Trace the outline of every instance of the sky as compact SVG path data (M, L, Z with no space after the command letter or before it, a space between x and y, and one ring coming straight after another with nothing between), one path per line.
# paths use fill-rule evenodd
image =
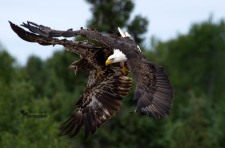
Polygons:
M18 25L28 20L40 24L56 29L65 30L72 28L77 31L81 26L85 28L87 20L91 18L90 5L83 0L66 0L62 1L50 0L40 0L36 1L30 0L2 0L0 7L0 44L14 57L15 57L19 65L24 65L30 55L35 55L41 57L43 60L48 58L57 50L63 50L62 46L42 46L38 44L24 41L17 36L10 28L8 21L11 21ZM135 7L131 18L136 15L139 14L145 17L149 20L148 31L146 34L147 44L151 36L154 36L161 40L165 41L175 37L179 34L183 34L187 33L193 23L199 23L208 20L210 16L213 16L213 21L217 22L222 19L225 19L225 0L158 0L135 0Z

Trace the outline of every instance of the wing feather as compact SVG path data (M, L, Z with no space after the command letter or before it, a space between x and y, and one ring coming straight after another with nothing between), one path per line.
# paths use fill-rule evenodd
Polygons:
M105 74L96 80L97 71L94 70L90 72L88 84L87 87L78 101L75 106L75 110L73 114L70 119L63 123L60 129L63 135L67 135L70 137L76 136L79 132L81 127L84 126L85 134L85 139L91 134L95 133L96 129L98 128L115 114L119 110L122 105L122 98L118 90L126 90L127 95L131 86L131 79L121 75L116 74L114 71L110 71L103 73Z
M134 98L134 100L137 100L137 104L136 111L140 113L155 117L155 118L159 119L167 116L170 112L172 107L173 97L173 89L169 80L167 76L163 70L160 66L153 63L151 63L142 59L143 64L135 60L134 61L130 61L130 64L135 75L135 77L137 84L135 93ZM136 68L136 67L138 63L139 68ZM142 69L141 71L139 70Z

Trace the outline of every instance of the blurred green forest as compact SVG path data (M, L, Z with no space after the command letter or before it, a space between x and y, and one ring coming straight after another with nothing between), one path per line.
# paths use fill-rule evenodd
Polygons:
M0 120L0 147L15 147L22 148L26 147L33 148L44 147L48 148L57 147L72 147L77 148L92 147L97 148L104 147L137 148L135 147L174 148L178 147L189 148L201 148L224 147L225 143L225 93L223 92L225 87L225 21L214 22L210 19L198 24L193 24L187 34L179 35L177 37L167 41L161 41L152 37L149 41L152 44L150 48L145 47L143 42L145 38L144 34L147 30L148 20L140 15L136 15L131 20L130 15L135 5L131 0L118 1L86 0L91 6L91 10L93 15L91 19L87 21L87 27L91 27L96 28L101 31L115 31L115 26L119 26L129 31L133 36L136 42L139 44L149 60L154 61L162 65L169 76L175 90L175 95L173 109L169 117L165 119L159 120L144 116L139 115L133 112L135 105L132 99L133 91L123 101L123 106L119 112L85 141L83 129L78 136L72 139L58 136L58 128L60 124L67 119L72 112L74 103L79 97L86 85L88 73L84 72L80 72L75 76L73 72L66 69L73 61L79 58L75 55L64 50L55 52L52 57L44 61L35 56L31 56L28 60L26 66L19 66L16 61L15 57L11 56L4 47L0 46ZM35 113L47 115L43 118L29 118L22 114L25 113Z

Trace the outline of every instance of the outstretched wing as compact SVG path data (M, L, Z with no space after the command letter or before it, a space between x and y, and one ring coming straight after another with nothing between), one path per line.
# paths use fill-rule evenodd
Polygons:
M51 43L46 43L42 36L38 35L28 32L16 25L9 21L11 27L14 32L22 39L29 42L36 42L42 45L55 45Z
M154 63L152 63L142 58L141 62L136 60L131 60L129 64L132 68L132 72L134 73L136 81L136 88L134 96L134 100L137 100L137 103L136 112L138 112L154 117L158 119L162 118L166 116L170 113L172 107L173 99L173 89L169 80L162 67Z
M137 100L137 104L136 111L137 112L154 117L158 119L165 117L170 113L172 107L173 99L173 89L169 80L162 67L154 63L147 61L146 57L143 54L138 46L135 47L134 41L128 36L126 36L124 32L119 28L119 31L122 35L124 41L128 45L128 48L124 48L122 49L125 53L128 59L128 61L129 67L131 72L133 72L136 80L136 88L133 100ZM136 48L129 48L129 47L133 47L132 46Z
M131 86L131 79L125 76L119 75L114 72L110 70L104 73L104 75L96 79L97 71L90 71L89 79L87 87L76 104L75 109L73 113L69 119L61 125L61 135L67 135L70 137L76 136L79 132L82 126L84 126L85 132L85 139L91 134L93 134L96 130L98 128L116 113L120 108L122 104L122 96L127 96Z
M31 42L38 43L42 45L61 45L65 47L70 51L75 53L82 57L88 57L89 51L88 53L88 49L102 49L102 47L97 47L91 44L84 42L85 43L79 42L74 42L70 40L53 38L50 36L44 36L46 35L42 33L38 34L40 32L42 32L43 31L38 31L37 32L38 28L32 28L34 29L27 28L31 31L32 30L34 30L34 32L30 32L26 31L20 27L9 21L11 27L14 32L22 39L26 41ZM29 26L24 24L23 26ZM41 24L40 26L42 26ZM35 34L36 32L37 34Z
M49 27L41 25L39 25L35 23L28 21L26 22L28 23L24 23L20 26L22 26L29 29L31 32L36 33L40 35L51 37L61 37L59 36L66 37L73 37L74 35L74 33L72 29L67 29L69 30L65 31L54 30Z

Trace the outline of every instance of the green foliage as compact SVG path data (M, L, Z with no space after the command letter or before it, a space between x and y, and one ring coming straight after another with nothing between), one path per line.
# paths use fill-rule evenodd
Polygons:
M35 88L35 93L34 91L35 96L43 96L44 92L45 91L43 86L43 82L46 82L47 77L46 76L46 72L45 72L43 63L40 58L33 56L31 56L28 60L27 64L24 70L25 70L26 76L26 78L29 82L30 80L31 85ZM40 81L41 80L43 81Z
M109 26L112 25L110 24L122 27L124 27L129 19L130 15L130 12L133 10L134 6L133 2L129 0L117 1L112 1L94 0L86 0L87 2L91 4L91 11L93 15L91 19L90 21L89 19L87 26L90 28L96 28L96 27L102 31L107 31L111 30L113 26Z
M221 109L224 107L224 97L223 89L225 86L225 74L223 69L225 52L225 40L224 36L225 30L225 25L223 21L216 24L212 23L210 20L199 24L194 24L187 35L181 35L177 38L166 42L158 42L158 43L154 51L155 57L157 56L157 60L166 68L173 84L175 91L175 100L172 115L171 122L168 126L169 131L168 134L168 143L169 147L222 147L223 143L224 134L221 133L225 131L222 123L225 119L222 115L225 112Z
M1 58L0 65L1 70L0 75L0 83L6 83L4 84L10 83L11 79L13 79L13 76L15 72L14 70L13 63L15 62L14 58L11 57L7 52L2 50L2 49L0 49L0 60ZM0 48L3 48L1 46L0 46Z
M134 39L138 45L139 44L142 43L143 39L144 41L143 33L144 35L147 31L148 22L147 19L139 15L135 16L134 20L132 20L130 24L128 26L128 31L132 33L133 34L131 34Z
M134 5L133 1L129 0L124 0L120 1L114 0L110 1L96 0L86 0L87 2L91 4L91 11L93 15L91 19L88 22L87 26L90 28L96 28L100 31L108 31L117 32L117 27L124 28L122 27L126 27L129 32L133 37L137 43L137 44L141 44L142 43L144 39L143 35L147 30L148 20L140 15L136 15L133 20L130 20L130 15L134 7Z

